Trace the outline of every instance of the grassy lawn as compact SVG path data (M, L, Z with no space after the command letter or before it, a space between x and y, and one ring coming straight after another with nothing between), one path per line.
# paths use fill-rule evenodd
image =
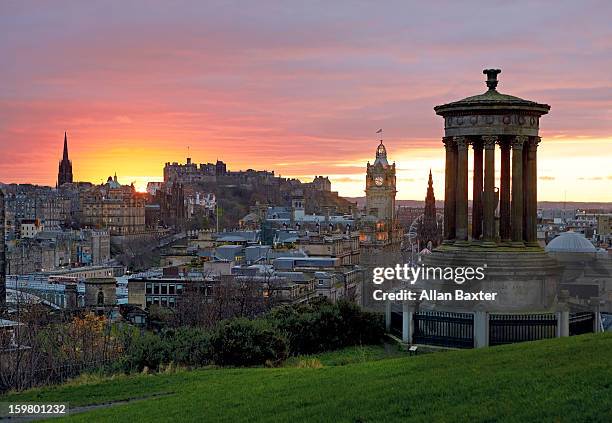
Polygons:
M600 334L519 344L480 350L468 350L384 359L386 353L374 348L365 353L354 349L318 356L321 368L295 368L209 369L165 375L143 375L116 378L88 384L59 386L0 397L2 402L70 402L71 407L164 393L169 395L72 415L68 419L78 421L182 421L229 422L244 421L317 422L460 421L481 422L488 421L545 422L612 421L612 334ZM341 365L347 357L363 356L371 353L374 361L355 360L353 364Z
M299 367L304 361L308 362L317 361L321 366L340 366L350 364L362 363L379 360L404 356L408 354L397 345L386 344L388 345L373 345L349 347L341 350L333 351L314 355L291 357L285 362L284 367Z

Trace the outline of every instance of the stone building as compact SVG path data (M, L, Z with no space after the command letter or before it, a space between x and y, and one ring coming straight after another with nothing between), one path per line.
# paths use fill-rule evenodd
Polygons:
M185 164L180 164L176 162L171 163L167 162L164 167L164 183L179 183L184 184L202 182L216 182L216 177L225 175L227 172L226 164L218 159L216 163L197 164L192 162L191 158L188 157Z
M65 188L71 184L64 185L62 189L54 189L50 187L25 184L11 184L4 186L5 191L6 227L6 233L9 239L17 237L21 228L22 221L27 220L38 220L47 228L58 228L64 225L71 219L72 211L70 197Z
M331 182L328 177L320 176L315 176L315 177L312 182L307 184L308 185L313 189L315 190L322 191L331 191Z
M400 250L403 236L403 230L397 218L395 201L396 191L396 172L395 163L389 164L387 156L387 151L381 139L376 151L376 156L373 165L368 162L366 172L366 204L364 212L358 219L357 224L359 232L360 252L360 263L364 269L364 280L361 297L363 307L374 310L379 307L380 303L372 300L372 291L375 286L372 282L373 267L392 266L401 262L402 258Z
M77 259L79 264L84 265L92 265L96 266L105 264L110 261L111 257L110 248L110 235L108 231L102 230L83 229L77 233L79 236L77 247Z
M102 278L89 278L85 280L85 307L110 307L115 306L117 302L116 293L116 280L112 277L106 277Z
M106 183L101 185L92 187L81 195L81 222L84 227L96 229L107 229L111 235L131 235L145 232L145 194L136 192L134 186L119 185L116 174L114 178L109 177Z
M175 227L179 228L183 226L186 217L187 211L184 188L183 184L179 182L172 182L168 183L165 183L163 187L156 192L154 199L155 204L159 204L159 214L160 224L169 227Z
M107 231L85 229L77 231L42 231L32 237L9 241L7 251L7 263L10 274L24 274L43 271L51 271L73 265L88 266L106 264L110 259L110 237Z
M610 244L612 240L612 213L605 214L601 214L597 216L597 233L599 236L602 243L606 243Z
M375 245L379 246L390 245L400 245L403 232L396 218L396 206L395 199L397 191L396 186L396 172L395 163L389 164L385 147L381 139L377 149L374 164L367 163L366 180L366 204L364 214L359 223L361 232L360 242L364 245Z

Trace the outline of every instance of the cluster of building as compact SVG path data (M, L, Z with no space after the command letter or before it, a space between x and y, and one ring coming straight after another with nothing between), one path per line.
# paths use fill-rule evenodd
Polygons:
M136 191L133 185L122 185L118 183L117 176L109 177L106 183L97 185L86 182L73 182L72 164L69 159L67 135L65 133L63 157L60 161L56 188L24 184L16 184L4 185L6 217L5 238L10 239L33 238L36 234L45 230L55 231L68 228L83 228L108 231L112 235L125 235L145 232L145 206L146 196Z
M78 266L101 265L111 261L110 237L109 232L105 230L81 229L79 230L50 230L32 231L32 236L6 241L6 269L8 274L26 274L36 272L74 267Z
M186 244L170 248L162 258L162 264L166 265L165 269L142 276L130 279L128 283L129 303L148 308L152 305L175 307L184 291L201 291L209 300L218 295L217 287L248 282L255 283L261 290L261 295L273 296L276 301L295 303L304 302L316 296L323 296L333 301L344 299L358 300L363 279L363 270L359 265L359 237L357 232L320 232L307 233L303 231L280 229L275 231L273 246L262 243L262 230L236 231L221 233L202 231L191 233Z
M612 248L612 214L610 210L602 209L558 209L553 208L549 209L538 210L538 239L543 240L546 244L562 233L570 231L582 234L587 239L596 247L605 249Z
M390 163L383 140L377 145L373 163L367 162L365 178L365 204L362 208L338 196L327 177L317 176L309 183L259 170L229 171L225 162L205 163L165 163L163 181L148 183L147 193L138 193L132 185L120 185L116 175L100 185L74 182L66 135L55 188L26 185L3 186L6 222L1 221L0 272L8 275L9 300L23 294L56 308L91 307L105 312L127 304L135 317L142 320L151 307L178 308L188 295L197 295L205 304L227 295L238 295L239 287L255 287L252 295L282 303L301 303L320 296L334 301L349 299L369 307L372 267L422 262L428 266L490 264L492 280L507 288L508 301L504 308L495 304L479 305L489 316L528 309L545 314L560 307L540 293L554 294L551 280L562 287L566 300L573 297L576 306L590 307L589 300L612 290L606 283L612 272L608 253L612 244L612 214L605 210L538 210L535 186L539 119L550 107L497 93L497 71L488 69L487 93L438 107L436 111L445 118L446 175L444 208L437 208L430 171L424 207L397 207L396 163ZM162 251L160 266L132 276L111 260L111 239L137 236L165 228L178 233ZM189 230L185 225L190 219L207 218L219 221L219 197L230 191L255 193L257 200L232 230ZM458 316L467 310L435 303L402 307L402 320L438 311ZM474 151L472 200L468 202L468 151ZM412 342L423 327L401 325L403 338ZM495 187L495 150L499 147L501 156L500 189ZM483 346L485 326L479 325L469 344ZM514 287L526 281L524 298L520 302Z
M160 270L155 274L129 279L129 302L145 308L155 305L174 307L180 302L180 297L191 285L211 296L215 295L215 287L230 280L237 282L247 279L259 281L266 296L273 290L280 300L294 302L306 301L315 296L323 296L331 300L350 299L361 302L363 285L367 275L368 263L374 260L372 256L399 252L404 233L396 218L396 184L395 165L388 162L386 149L382 141L377 148L374 164L368 166L366 177L366 206L362 211L354 207L351 213L341 213L332 205L319 205L320 213L313 212L317 207L309 207L308 189L331 191L329 178L317 176L312 183L292 186L287 206L262 204L256 203L240 221L240 230L223 232L201 231L190 233L186 243L180 247L174 246L162 258L162 265L178 270L170 272ZM193 165L190 169L204 172L205 167ZM362 256L366 264L361 263Z

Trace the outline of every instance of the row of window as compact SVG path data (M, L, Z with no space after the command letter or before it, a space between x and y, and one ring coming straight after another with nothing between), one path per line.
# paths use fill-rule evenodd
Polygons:
M167 283L146 283L146 294L161 295L181 295L183 291L183 284Z
M146 306L147 308L152 305L156 305L164 307L170 307L172 308L176 306L176 298L171 296L168 297L146 296Z

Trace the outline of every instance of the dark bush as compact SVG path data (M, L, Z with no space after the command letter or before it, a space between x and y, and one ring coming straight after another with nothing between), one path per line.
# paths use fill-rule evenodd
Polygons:
M170 347L170 354L171 360L177 364L193 366L200 366L210 364L212 360L210 340L211 336L210 333L202 329L194 328L180 328L173 332L164 336Z
M133 334L130 338L124 340L124 349L125 353L121 361L121 366L124 371L141 371L146 367L152 370L157 370L160 365L172 363L189 366L198 366L211 364L210 334L203 330L195 328L181 328L177 330L170 330L157 334L150 332Z
M159 336L150 332L141 334L137 334L134 338L130 340L129 347L125 349L125 354L121 360L122 366L125 372L137 371L141 371L146 367L152 370L157 370L160 364L169 363L169 351L168 344Z
M295 305L280 307L275 309L262 318L251 320L241 318L221 322L212 332L203 329L186 327L173 330L163 330L159 334L149 333L125 334L124 345L125 353L119 364L124 371L142 371L145 367L156 371L160 365L172 363L189 366L199 366L211 364L241 366L262 365L268 362L278 364L289 355L312 354L342 348L348 346L380 343L384 335L384 327L381 316L362 311L356 304L348 302L340 302L333 304L323 299L319 299L309 304Z
M221 323L214 332L211 340L212 352L215 363L221 365L247 366L254 365L261 365L271 362L276 364L282 362L288 355L288 346L284 337L264 320L251 320L240 318Z
M384 335L384 327L381 317L375 314L362 311L358 306L353 303L341 301L333 304L323 299L319 299L309 304L280 307L267 314L267 320L288 338L291 355L316 353L352 345L381 343Z

